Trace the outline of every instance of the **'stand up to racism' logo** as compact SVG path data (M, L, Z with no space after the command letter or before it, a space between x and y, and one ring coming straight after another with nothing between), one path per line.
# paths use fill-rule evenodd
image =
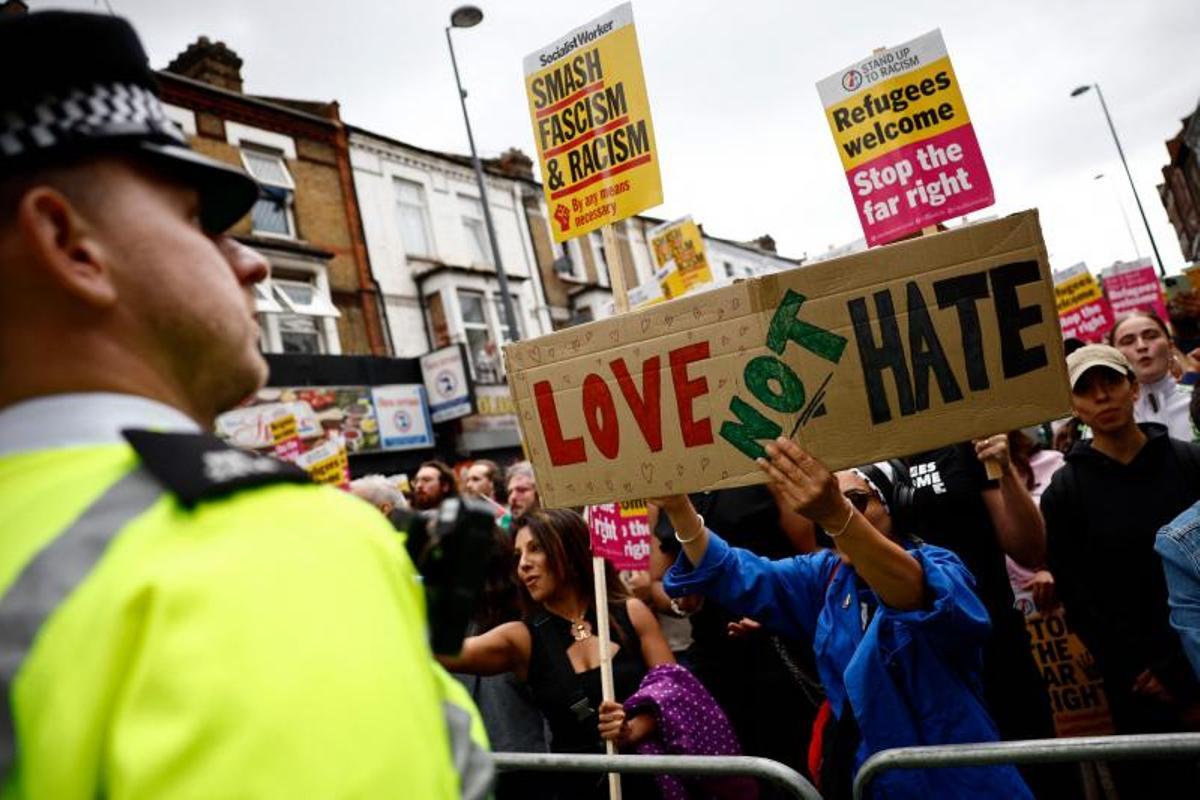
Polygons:
M863 85L863 75L857 70L852 69L845 73L842 77L841 83L843 87L847 92L851 92L855 91Z
M568 230L570 226L570 211L568 207L560 203L556 207L554 213L554 217L560 226L560 230L564 232Z

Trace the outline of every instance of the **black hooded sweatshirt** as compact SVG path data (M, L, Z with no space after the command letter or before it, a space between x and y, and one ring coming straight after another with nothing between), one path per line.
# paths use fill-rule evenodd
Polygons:
M1165 427L1152 422L1138 425L1149 438L1129 464L1123 464L1096 450L1087 442L1078 442L1066 456L1066 464L1056 473L1040 501L1047 528L1049 566L1069 621L1096 659L1109 695L1127 695L1136 677L1149 667L1180 701L1194 700L1200 692L1177 635L1170 626L1167 593L1161 561L1154 550L1156 531L1200 498L1200 445L1169 439Z

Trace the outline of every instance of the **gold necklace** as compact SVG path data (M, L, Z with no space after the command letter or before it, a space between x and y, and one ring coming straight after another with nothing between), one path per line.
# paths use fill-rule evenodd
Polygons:
M590 628L585 619L582 613L579 619L570 623L570 631L573 638L576 642L584 641L592 636Z

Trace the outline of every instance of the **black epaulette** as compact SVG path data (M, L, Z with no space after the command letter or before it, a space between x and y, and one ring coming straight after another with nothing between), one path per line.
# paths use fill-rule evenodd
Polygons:
M294 465L275 458L235 448L213 435L205 433L166 433L126 428L121 433L139 455L145 468L179 499L189 509L201 501L223 496L243 489L277 483L307 483L311 480L305 471Z

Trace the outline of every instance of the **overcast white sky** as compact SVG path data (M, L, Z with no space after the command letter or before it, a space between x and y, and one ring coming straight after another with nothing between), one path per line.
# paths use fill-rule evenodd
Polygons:
M1060 269L1084 260L1094 271L1136 253L1120 212L1123 205L1141 256L1150 256L1149 242L1094 91L1072 100L1069 90L1085 82L1101 84L1168 273L1183 266L1181 252L1156 191L1167 156L1164 145L1200 98L1200 71L1196 66L1200 5L1198 0L965 2L961 0L914 0L910 2L801 2L797 0L634 0L634 11L662 165L665 204L648 213L669 218L691 213L712 235L745 240L769 232L787 256L814 255L863 235L814 83L880 47L898 44L940 26L991 174L998 204L980 216L1038 207L1053 267ZM158 69L201 34L224 41L242 57L248 93L340 101L344 121L425 147L466 152L467 146L444 34L455 0L347 0L336 2L309 0L28 0L32 8L111 9L133 21ZM478 27L453 33L477 141L484 157L514 146L535 154L522 79L522 57L617 4L611 0L482 0L485 19Z

